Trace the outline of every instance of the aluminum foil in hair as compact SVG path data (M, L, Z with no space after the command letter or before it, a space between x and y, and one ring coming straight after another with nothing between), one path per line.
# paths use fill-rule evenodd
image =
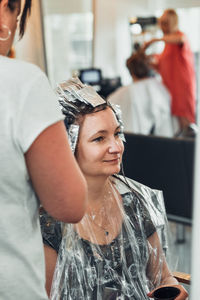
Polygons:
M77 144L79 132L79 127L80 129L79 125L71 124L68 129L67 131L68 133L68 137L71 149L74 154Z
M57 85L56 91L59 97L59 100L61 107L62 112L66 115L66 119L67 129L69 137L71 147L73 152L75 152L79 132L78 125L72 126L76 120L82 112L83 107L90 108L88 106L95 108L103 104L106 104L112 108L119 123L120 127L121 133L120 137L123 142L125 142L125 138L123 132L123 125L120 106L112 104L112 105L99 96L93 88L84 84L76 77L69 80L64 81ZM82 106L77 105L77 100L84 104L82 108Z
M57 92L59 93L60 97L62 97L68 101L73 102L77 100L77 99L83 103L93 105L91 106L96 107L100 105L105 103L105 100L98 95L94 89L90 86L85 85L76 77L69 80L65 81L61 83L57 86Z
M120 126L121 132L120 137L123 142L127 142L126 141L123 131L124 133L124 127L122 119L122 112L120 106L116 104L111 104L110 102L110 104L113 109L115 113Z

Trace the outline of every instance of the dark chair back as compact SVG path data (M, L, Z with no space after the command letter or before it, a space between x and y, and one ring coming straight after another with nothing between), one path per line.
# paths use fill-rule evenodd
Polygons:
M193 186L194 145L194 139L190 138L168 138L133 134L127 133L125 135L126 139L124 156L123 160L124 172L126 176L131 178L152 188L162 190L164 194L164 198L167 215L169 220L175 221L184 224L191 224L192 220L192 208Z

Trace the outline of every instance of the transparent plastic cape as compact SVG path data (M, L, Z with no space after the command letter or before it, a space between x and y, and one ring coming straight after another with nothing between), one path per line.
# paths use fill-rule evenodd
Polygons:
M167 221L163 201L162 192L151 189L143 185L118 175L110 178L110 184L113 197L107 195L106 208L102 206L98 213L91 211L90 214L86 214L78 225L66 224L62 225L62 239L59 250L51 292L51 299L56 300L60 299L65 300L89 299L93 300L118 299L126 299L143 300L148 299L147 293L161 284L163 267L166 261L167 243ZM117 202L118 212L116 216L110 217L114 200ZM97 235L100 231L105 233L105 243L100 244ZM117 233L115 237L111 239L109 231L110 226L116 229ZM110 223L107 227L99 220L106 220Z

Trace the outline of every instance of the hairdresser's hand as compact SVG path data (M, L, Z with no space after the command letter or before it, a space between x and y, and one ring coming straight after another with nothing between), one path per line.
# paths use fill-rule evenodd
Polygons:
M188 294L184 287L181 285L163 285L161 286L160 286L147 294L148 297L153 298L153 296L152 296L154 291L159 288L167 286L172 286L176 287L181 291L179 295L174 299L179 300L186 300L188 296Z
M144 43L142 47L143 50L145 50L152 44L156 42L161 41L161 39L159 38L154 38L149 41Z

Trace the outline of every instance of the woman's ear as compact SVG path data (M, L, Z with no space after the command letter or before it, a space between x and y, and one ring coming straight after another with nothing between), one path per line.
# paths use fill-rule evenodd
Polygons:
M1 0L0 3L0 10L1 8L4 9L2 8L6 9L8 6L8 4L9 0Z
M8 1L10 0L1 0L0 3L0 30L2 26L3 23L4 25L5 15L4 13L5 11L8 7Z

